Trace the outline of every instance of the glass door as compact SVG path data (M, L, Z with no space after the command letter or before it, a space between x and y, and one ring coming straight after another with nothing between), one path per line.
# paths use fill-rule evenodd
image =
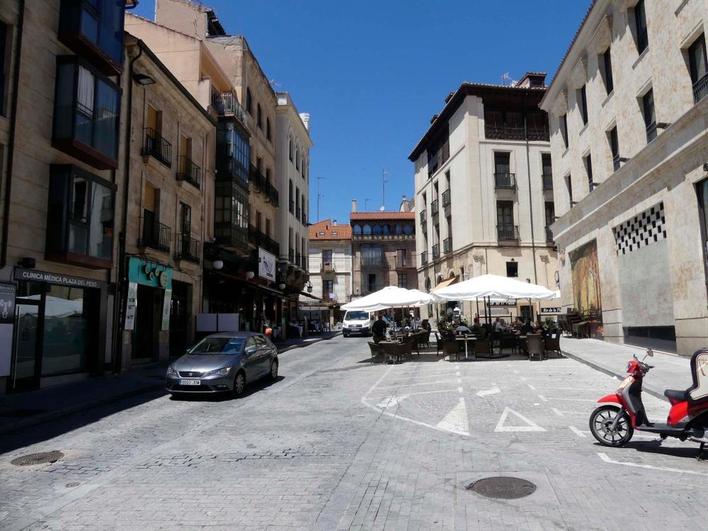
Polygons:
M13 390L22 390L38 388L40 376L39 352L41 352L41 341L39 332L41 328L39 306L39 300L16 298L16 319L13 370L12 384Z

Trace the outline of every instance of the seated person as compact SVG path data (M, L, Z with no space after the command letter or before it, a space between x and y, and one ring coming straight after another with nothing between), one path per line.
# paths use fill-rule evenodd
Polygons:
M495 320L494 327L494 332L499 333L501 333L504 329L504 321L497 317Z
M422 328L427 331L430 332L431 330L432 329L428 319L423 319L421 323L421 328Z
M534 333L534 328L531 324L530 320L527 320L524 325L520 328L521 335L527 335L531 333Z
M379 314L377 319L372 326L372 331L373 340L376 344L385 338L386 332L388 326Z

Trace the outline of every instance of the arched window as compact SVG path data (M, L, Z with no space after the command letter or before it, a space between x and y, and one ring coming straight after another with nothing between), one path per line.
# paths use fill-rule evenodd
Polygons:
M381 225L377 224L373 226L373 234L376 235L381 235L383 231L383 229Z
M296 162L295 160L296 165L296 169L299 170L300 168L300 152L299 147L296 147Z
M353 227L353 233L356 235L361 235L362 231L362 229L360 225L356 224Z
M370 225L366 224L363 227L363 234L366 235L371 235L372 233L372 229Z
M266 136L269 141L273 140L272 139L271 124L270 119L268 116L266 119Z
M246 111L250 114L252 115L252 95L250 89L251 88L247 88L246 93Z
M396 224L395 227L395 234L398 235L402 234L402 227L400 224Z
M413 234L414 231L412 226L408 224L406 225L404 225L403 230L405 235L409 235Z
M292 163L293 162L294 156L293 141L291 136L289 139L289 159Z
M262 118L262 109L260 104L257 104L257 115L256 119L258 128L263 129Z
M385 235L389 235L390 233L390 227L388 224L384 224L383 227L383 234Z

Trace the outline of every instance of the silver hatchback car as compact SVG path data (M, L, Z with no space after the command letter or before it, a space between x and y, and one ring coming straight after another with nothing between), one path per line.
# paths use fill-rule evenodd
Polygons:
M166 390L172 394L193 393L210 393L231 392L236 396L243 395L247 383L263 378L278 379L278 364L277 349L267 337L260 333L246 332L212 334L204 338L168 367L166 377Z

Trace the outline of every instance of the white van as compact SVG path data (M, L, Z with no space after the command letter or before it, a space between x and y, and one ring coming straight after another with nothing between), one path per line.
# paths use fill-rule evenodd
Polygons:
M374 322L374 315L372 312L351 310L346 312L343 321L343 336L348 337L354 334L371 335L371 329Z

